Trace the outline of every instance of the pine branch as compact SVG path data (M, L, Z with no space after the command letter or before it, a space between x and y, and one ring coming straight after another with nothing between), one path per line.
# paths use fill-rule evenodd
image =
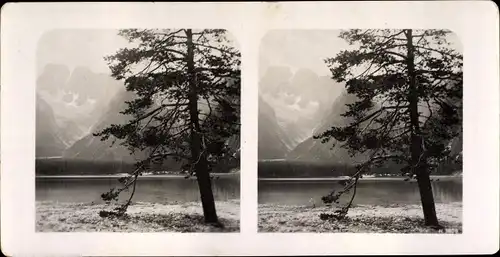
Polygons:
M382 45L386 44L392 40L406 41L407 40L402 38L398 38L396 37L400 35L404 32L403 31L402 29L401 31L395 34L388 36L381 35L377 35L377 37L384 38L384 39L388 39L388 40L380 44L382 44Z
M177 103L173 104L163 104L160 106L156 108L144 115L134 120L132 123L138 123L143 120L154 114L159 111L163 110L166 107L176 107L187 106L187 103Z
M182 134L187 132L189 129L189 127L188 126L184 126L185 128L181 130L174 134L169 134L169 138L173 138L177 136L182 135Z
M386 144L390 143L390 142L403 136L409 133L411 131L407 129L405 131L393 137L388 138L388 141L387 139Z
M385 50L381 52L385 53L390 54L400 57L404 60L408 59L407 58L407 56L403 55L403 54L392 51L389 51Z
M112 200L112 198L116 198L122 191L128 189L132 184L133 186L132 192L127 201L119 207L115 208L116 212L108 212L103 210L99 213L101 217L112 216L123 216L131 202L136 190L136 184L139 176L147 163L149 163L151 159L151 155L156 151L159 145L155 147L155 148L150 155L146 160L140 162L140 163L134 172L130 175L129 180L124 186L116 191L112 190L106 194L102 194L101 197L106 201ZM130 178L133 176L132 180ZM107 197L112 197L110 198Z
M384 161L394 159L399 160L408 161L404 156L398 155L386 155L388 156L383 156L373 157L371 158L372 162L382 160Z
M161 158L163 159L169 157L176 157L181 158L187 160L191 160L191 158L190 156L179 153L158 153L160 154L151 155L151 158Z
M394 64L402 63L404 62L400 60L398 61L388 62L383 65L380 65L380 67L374 71L372 72L368 75L366 76L372 76L376 73L382 69L385 69L385 72L388 73L387 67Z
M423 34L419 35L412 35L413 38L421 37L420 38L415 45L416 46L418 46L422 39L424 39L427 33L425 31Z
M424 126L423 133L416 131L421 139L422 151L415 166L427 164L427 158L441 158L442 141L453 134L443 127L429 131L428 125L439 126L440 122L451 124L455 123L454 110L441 101L450 98L456 99L461 96L460 90L462 79L461 55L448 48L433 47L428 39L433 38L439 45L447 43L443 37L446 33L439 30L426 30L422 33L413 34L411 30L399 30L395 33L387 30L352 30L341 33L340 37L346 39L350 45L359 44L358 50L342 51L333 58L327 58L325 61L331 70L333 78L340 82L347 81L346 87L350 93L364 100L346 106L350 109L341 115L355 120L345 127L333 127L315 138L323 138L322 143L326 143L332 138L345 142L341 147L348 149L351 157L359 153L371 152L368 160L356 165L357 171L349 177L349 182L341 191L330 193L325 199L334 201L346 191L354 189L354 193L347 205L337 212L339 217L345 216L353 201L358 180L370 166L379 166L389 161L394 161L398 164L406 163L405 168L414 169L409 156L410 135L414 126L407 126L415 121L417 127ZM420 107L427 106L429 114L423 115L416 110L420 119L415 120L415 115L410 115L409 100L425 101ZM432 107L436 105L443 105L445 110L440 110L438 115L448 115L451 117L436 120L436 124L432 123L436 114ZM386 99L376 111L367 111L380 99ZM397 105L383 106L388 99ZM404 34L406 39L397 37ZM402 66L408 60L412 61ZM422 126L422 119L426 119ZM424 138L424 134L430 138ZM402 51L406 49L408 53Z
M348 127L353 127L357 126L366 121L370 119L376 118L377 117L381 114L384 109L382 108L380 108L380 109L370 114L359 120L355 122L350 124Z
M154 33L157 34L162 35L168 37L175 35L184 30L185 29L181 29L177 30L173 32L168 33L158 32Z
M448 52L440 50L433 48L426 47L417 45L414 45L414 48L417 48L426 50L435 52L440 54L444 56L450 56L454 57L456 54L452 52Z
M165 133L166 131L170 131L176 123L177 120L180 113L178 109L176 109L172 112L171 112L169 116L164 119L167 122L162 124L164 127L163 131L161 132ZM168 125L168 124L170 121L170 125L168 126L168 130L167 127L164 125ZM182 127L184 127L183 126L179 126ZM187 125L183 125L185 126Z
M202 44L198 43L194 43L193 41L193 45L195 45L201 47L212 49L218 51L222 53L224 53L232 55L234 54L234 52L227 50L224 49L219 47L216 47L209 45Z
M347 127L354 127L359 125L364 122L368 121L369 119L373 119L372 120L378 117L382 112L382 111L387 110L394 109L398 110L409 107L407 106L384 106L380 108L376 111L353 123L352 123Z
M396 106L385 106L381 108L386 109L395 109L399 110L405 108L409 108L409 105L399 106L400 105Z
M176 50L167 48L163 49L162 50L164 51L178 54L184 57L188 56L186 54L186 53Z
M407 44L403 44L389 45L388 47L383 47L385 46L387 45L385 44L379 44L382 45L380 46L385 48L380 48L374 50L375 53L380 52L383 53L387 51L385 50L394 49L400 47L405 47L406 45ZM377 53L379 54L381 53ZM406 57L405 55L404 57Z
M359 132L360 135L363 134L366 129L370 127L373 122L374 121L375 121L378 116L380 116L381 112L380 111L379 115L378 115L374 117L371 119L370 120L368 124Z

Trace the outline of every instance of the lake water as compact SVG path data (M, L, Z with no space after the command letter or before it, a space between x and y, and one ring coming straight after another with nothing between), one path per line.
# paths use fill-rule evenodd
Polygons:
M331 179L327 180L321 179L260 179L258 183L259 188L258 203L263 204L269 203L287 205L311 205L310 200L312 197L316 206L323 205L321 197L328 194L333 189L340 190L343 187L337 182L341 179ZM358 185L354 204L391 204L395 203L414 204L420 204L420 198L418 188L415 181L407 182L400 178L374 178L368 179L360 180ZM446 177L432 183L436 203L462 202L462 181L461 177ZM341 197L341 202L351 199L348 194Z
M100 176L90 177L76 176L72 177L36 177L36 201L43 201L74 202L102 202L100 195L108 191L113 187L119 187L118 177L104 177ZM199 201L199 193L197 181L193 179L185 179L180 176L144 176L139 178L134 196L133 201L142 202L164 203L176 201L177 202L186 202ZM212 181L213 190L215 199L222 201L233 199L239 199L240 195L240 182L239 175L222 175ZM126 200L130 193L123 191L120 197L121 200Z
M77 176L73 177L36 177L36 201L79 202L102 202L99 195L120 184L117 177L88 177ZM338 178L328 179L313 179L258 179L259 192L258 199L259 203L271 203L289 205L310 205L309 199L313 198L316 205L322 205L321 197L329 193L331 189L340 189ZM199 201L199 192L196 180L173 176L146 176L139 179L133 201L163 203L174 201L183 202ZM356 197L354 203L363 204L420 203L420 199L416 182L406 182L401 179L387 178L362 179L358 185ZM448 177L432 183L436 203L462 202L462 177ZM240 180L239 175L226 175L212 181L214 197L221 201L240 198ZM128 192L123 192L121 197L123 201L128 196ZM348 199L347 195L341 199Z

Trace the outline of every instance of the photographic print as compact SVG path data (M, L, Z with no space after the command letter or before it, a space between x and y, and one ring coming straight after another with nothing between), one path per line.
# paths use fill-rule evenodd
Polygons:
M263 38L260 45L259 74L258 183L259 232L412 233L462 233L462 48L458 37L451 31L443 29L350 29L346 30L270 30Z
M38 42L36 94L36 232L234 232L239 231L240 163L240 52L232 35L227 30L178 28L168 29L130 29L121 30L91 29L59 29L44 33Z
M197 3L6 3L1 10L1 72L0 221L1 252L7 256L164 256L235 255L370 255L496 253L499 247L499 117L498 7L487 1L397 1L329 2Z

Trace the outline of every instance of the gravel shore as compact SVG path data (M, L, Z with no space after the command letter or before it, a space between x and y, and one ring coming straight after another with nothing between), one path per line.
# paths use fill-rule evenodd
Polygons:
M271 204L259 204L259 232L319 232L372 233L462 233L462 203L449 203L447 204L436 204L437 215L441 225L445 227L445 230L437 231L423 226L423 219L422 210L420 205L389 205L385 206L375 205L357 205L350 209L346 220L338 221L324 221L319 218L321 213L333 213L332 207L287 206Z
M211 226L204 223L202 208L200 202L163 204L149 203L134 203L128 207L127 217L119 218L103 218L99 216L99 211L104 210L112 210L113 206L108 206L104 204L84 203L73 203L41 202L36 202L36 231L39 232L239 232L240 209L239 200L223 202L216 202L216 206L219 220L224 226L223 228Z

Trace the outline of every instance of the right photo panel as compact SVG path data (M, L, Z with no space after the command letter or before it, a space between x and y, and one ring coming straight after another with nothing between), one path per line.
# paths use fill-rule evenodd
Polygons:
M462 233L462 123L463 53L459 38L451 31L444 29L349 29L345 30L270 30L262 38L259 51L258 190L259 232L377 233Z

